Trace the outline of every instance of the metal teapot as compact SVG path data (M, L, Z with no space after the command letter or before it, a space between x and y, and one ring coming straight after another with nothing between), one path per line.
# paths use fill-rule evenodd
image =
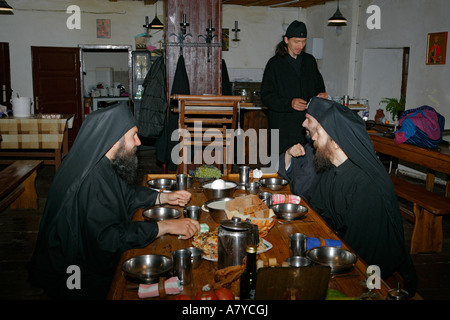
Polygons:
M250 244L259 245L259 234L257 225L252 224L249 220L243 221L239 217L234 217L230 220L222 220L218 229L218 267L221 269L230 266L241 265L246 253L246 247Z

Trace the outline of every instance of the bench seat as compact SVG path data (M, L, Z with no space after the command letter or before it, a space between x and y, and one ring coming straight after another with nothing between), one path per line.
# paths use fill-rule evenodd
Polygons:
M411 245L410 252L413 254L423 252L441 252L443 239L442 220L442 216L450 213L450 199L427 190L426 189L399 178L393 175L390 175L397 196L413 204L414 224L415 223L411 241Z
M42 166L44 162L41 160L17 160L6 168L0 172L0 185L2 186L0 189L0 212L9 206L13 209L38 209L37 193L35 183L38 168Z

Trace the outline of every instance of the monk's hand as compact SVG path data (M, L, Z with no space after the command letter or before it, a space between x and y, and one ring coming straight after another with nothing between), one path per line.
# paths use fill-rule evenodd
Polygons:
M298 157L306 155L305 154L305 150L302 144L298 143L300 144L297 144L288 149L287 152L290 156L294 157Z
M160 199L161 203L159 204L167 204L171 205L184 206L190 201L191 197L191 193L187 191L183 190L179 190L172 192L168 193L164 192L160 195Z
M166 234L179 235L181 239L188 239L195 235L196 233L200 231L200 225L198 221L192 219L186 218L182 218L180 219L172 219L159 221L157 222L158 226L158 233L157 237L159 237Z
M307 109L307 101L304 100L299 98L294 98L291 103L291 107L295 110L299 111L303 111Z

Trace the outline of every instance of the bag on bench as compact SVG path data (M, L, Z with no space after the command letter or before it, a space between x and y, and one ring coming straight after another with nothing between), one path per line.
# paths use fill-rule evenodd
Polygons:
M394 142L397 144L406 143L420 147L433 149L437 147L442 140L442 133L444 129L445 118L437 112L431 107L427 106L423 106L418 108L404 111L401 116L399 121L400 129L395 132L395 137Z

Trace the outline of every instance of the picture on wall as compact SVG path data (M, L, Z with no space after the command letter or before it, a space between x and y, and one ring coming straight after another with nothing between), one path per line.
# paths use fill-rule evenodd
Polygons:
M111 39L111 23L110 19L98 19L96 20L97 28L97 38Z
M222 51L229 51L229 29L227 28L223 28L222 31Z
M448 32L441 32L437 33L428 33L427 55L427 59L426 64L429 65L434 65L445 64L446 60L447 42Z

